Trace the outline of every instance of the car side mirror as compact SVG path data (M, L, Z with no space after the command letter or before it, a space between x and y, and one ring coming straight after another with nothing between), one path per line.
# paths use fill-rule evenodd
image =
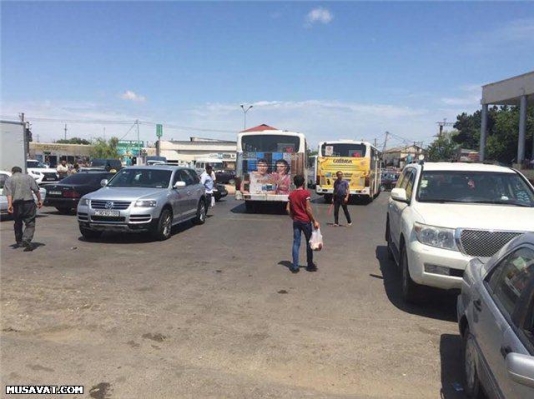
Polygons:
M108 179L103 179L100 181L100 185L103 187L105 187L108 183Z
M391 197L392 199L397 201L409 203L409 199L407 198L407 194L405 189L401 188L393 188L391 192Z
M173 187L174 188L176 189L186 187L186 183L182 181L179 181L175 183Z
M520 354L516 353L509 353L506 357L505 364L508 375L510 379L518 383L529 387L534 389L534 357L527 355Z

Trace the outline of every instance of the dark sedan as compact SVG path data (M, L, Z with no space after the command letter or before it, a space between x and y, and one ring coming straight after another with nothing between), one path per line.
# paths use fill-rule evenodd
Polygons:
M398 173L393 172L389 172L387 173L383 173L381 179L381 189L384 190L390 190L394 188L395 188L397 182L400 174Z
M114 176L114 173L103 171L84 171L68 176L56 184L52 184L45 186L47 193L44 203L45 206L54 206L61 214L67 214L77 207L80 198L86 194L97 190L101 188L100 180L109 179Z
M224 184L216 184L216 190L214 190L213 195L216 201L218 201L222 198L226 197L228 195L228 191L226 189Z
M226 184L235 184L236 177L235 173L236 172L231 170L227 170L225 171L221 171L215 172L216 177L216 181L217 183Z

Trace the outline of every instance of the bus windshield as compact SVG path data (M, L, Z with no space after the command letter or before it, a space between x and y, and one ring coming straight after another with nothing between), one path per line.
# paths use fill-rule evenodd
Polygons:
M245 152L272 152L295 153L300 151L300 138L296 136L275 135L262 134L242 136L242 150Z
M366 145L362 143L323 143L321 147L321 151L320 155L323 156L349 157L366 157Z

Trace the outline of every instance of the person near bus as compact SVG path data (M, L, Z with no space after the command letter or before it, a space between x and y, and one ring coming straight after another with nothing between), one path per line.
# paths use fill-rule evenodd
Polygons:
M213 196L214 184L214 180L212 176L212 167L209 165L207 165L204 172L200 175L201 184L203 184L205 188L206 198L206 206L209 207L213 206L214 201L212 200Z
M304 233L306 244L307 265L306 270L310 272L317 272L317 267L313 260L313 252L309 243L312 233L312 225L316 230L320 227L319 223L314 217L311 206L311 196L309 191L304 188L305 178L301 175L294 176L294 183L296 187L289 195L286 210L289 215L293 220L293 236L292 257L293 263L290 269L292 273L299 273L299 253L302 233Z
M350 196L349 185L348 181L343 179L343 172L339 171L336 174L337 179L334 182L333 192L334 216L334 225L335 227L339 226L339 210L340 206L342 207L349 227L352 225L351 217L348 210L347 205Z

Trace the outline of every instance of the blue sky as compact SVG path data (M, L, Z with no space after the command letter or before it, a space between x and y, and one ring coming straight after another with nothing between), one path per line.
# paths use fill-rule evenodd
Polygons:
M244 128L244 114L239 104L254 105L246 114L247 128L263 123L279 128L304 132L312 146L325 139L364 139L383 144L386 130L395 135L387 147L403 144L399 137L429 144L438 130L437 121L455 121L458 114L478 110L482 85L534 70L534 8L532 2L189 2L176 1L156 2L23 2L1 1L1 118L14 121L22 111L31 123L35 139L45 143L62 138L67 123L67 137L117 137L134 140L138 137L133 122L140 120L140 140L155 141L155 123L163 123L163 139L187 140L191 136L236 140L236 133Z

